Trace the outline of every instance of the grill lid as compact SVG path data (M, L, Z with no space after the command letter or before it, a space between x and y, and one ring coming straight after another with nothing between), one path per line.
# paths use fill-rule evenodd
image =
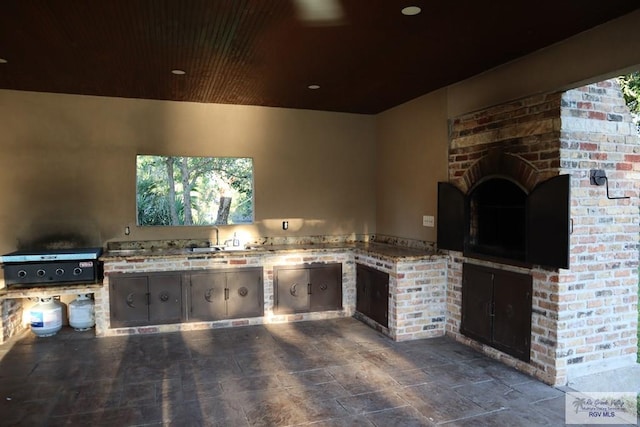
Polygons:
M90 260L97 259L102 253L102 248L70 248L68 249L63 249L36 251L18 251L7 254L0 257L0 262L5 263L32 262L53 261Z

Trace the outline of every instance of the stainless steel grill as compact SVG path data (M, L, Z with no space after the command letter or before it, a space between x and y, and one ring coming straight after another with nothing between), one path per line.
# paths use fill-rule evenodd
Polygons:
M3 265L6 286L57 285L79 283L96 283L102 279L102 264L98 259L102 252L102 248L81 248L79 249L62 249L38 251L18 251L3 255L0 259Z

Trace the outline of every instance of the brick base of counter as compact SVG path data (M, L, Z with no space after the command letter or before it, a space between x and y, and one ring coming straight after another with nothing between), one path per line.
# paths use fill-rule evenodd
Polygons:
M358 318L396 341L404 341L445 335L446 315L447 259L443 257L435 256L428 260L413 260L390 262L372 255L355 254L355 262L371 267L389 274L389 326L385 328L363 316L359 315Z

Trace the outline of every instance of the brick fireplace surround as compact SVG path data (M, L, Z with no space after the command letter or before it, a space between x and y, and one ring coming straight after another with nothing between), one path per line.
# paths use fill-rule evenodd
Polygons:
M608 80L564 92L535 96L455 118L450 125L449 181L465 193L483 176L499 175L514 178L530 191L537 184L556 175L567 174L571 176L570 215L573 229L570 238L570 269L551 269L539 266L525 268L466 258L459 252L449 252L447 296L447 334L489 355L530 374L551 385L563 385L577 376L636 363L639 239L640 141L616 80ZM530 363L518 360L460 334L462 270L463 261L532 275L533 280L532 317ZM590 169L605 169L611 196L630 196L630 199L608 200L604 186L590 186L589 173Z

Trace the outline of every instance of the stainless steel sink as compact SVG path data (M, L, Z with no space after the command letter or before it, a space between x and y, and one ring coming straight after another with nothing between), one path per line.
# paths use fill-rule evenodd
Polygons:
M198 247L190 248L190 251L196 253L207 253L218 252L224 250L224 246L212 246L210 247Z
M137 254L141 254L145 252L145 250L141 249L111 249L106 252L106 255L117 256L128 256Z

